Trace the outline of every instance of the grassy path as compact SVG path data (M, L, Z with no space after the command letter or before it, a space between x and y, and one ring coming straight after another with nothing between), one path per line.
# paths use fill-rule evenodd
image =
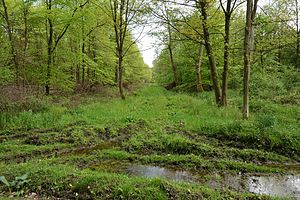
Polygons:
M175 182L158 178L150 179L141 177L131 176L122 169L129 164L158 166L191 171L202 175L201 181L213 178L212 174L229 172L237 174L249 172L254 173L290 173L294 171L299 172L299 167L288 168L284 165L297 166L299 161L300 145L300 125L299 120L300 108L291 106L282 106L266 102L253 102L253 109L255 113L249 121L241 120L240 111L236 108L239 103L239 98L231 98L231 106L224 108L219 108L211 103L212 99L210 92L196 96L167 92L159 87L151 86L138 91L124 101L110 98L100 98L74 108L53 104L37 112L28 111L5 119L5 126L0 133L0 176L4 176L10 181L24 174L28 174L25 180L20 179L10 186L0 185L0 196L7 197L20 195L29 199L57 198L72 199L252 199L272 199L267 196L257 196L253 194L233 191L227 188L214 188L201 183L195 183ZM36 197L30 197L32 193L36 193Z

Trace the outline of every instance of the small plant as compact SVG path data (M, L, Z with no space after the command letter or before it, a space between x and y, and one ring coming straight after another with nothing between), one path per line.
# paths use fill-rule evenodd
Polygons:
M266 114L262 115L258 115L256 120L257 126L261 132L263 132L267 130L268 129L269 129L273 128L276 123L276 121L275 117L274 117L270 115L265 115Z
M0 176L0 182L1 182L8 187L10 194L12 191L16 191L16 195L18 196L23 194L24 192L24 186L29 183L28 174L23 174L25 175L15 177L15 179L11 181L9 181L4 177L6 176Z

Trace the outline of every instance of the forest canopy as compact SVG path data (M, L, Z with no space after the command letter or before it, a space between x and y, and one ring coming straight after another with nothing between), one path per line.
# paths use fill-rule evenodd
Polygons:
M47 94L52 90L56 90L71 91L77 88L86 89L92 88L95 85L115 85L116 64L117 56L115 44L115 35L113 26L114 22L110 13L109 1L78 0L74 1L64 0L2 0L0 24L1 22L0 37L1 46L0 59L0 84L3 85L11 83L15 83L19 85L29 85L44 89ZM150 71L144 62L140 52L134 40L131 29L126 30L125 45L129 46L127 54L124 58L125 78L124 82L128 84L149 81L150 77Z
M80 0L73 1L61 0L1 0L0 41L2 46L0 54L0 85L4 88L15 86L24 90L29 88L49 94L53 92L62 91L74 92L79 91L96 91L99 86L117 86L121 98L125 99L124 87L152 81L171 89L195 92L214 91L216 104L220 106L228 106L228 90L242 91L243 101L243 118L249 118L249 100L254 97L272 99L278 102L298 103L299 91L300 38L299 6L297 0L280 0L268 3L264 1L250 0L246 2L238 0L217 1L207 0L164 1L150 0ZM156 41L157 55L153 63L155 68L151 69L144 62L141 51L145 50L141 44L139 49L138 43L146 33Z

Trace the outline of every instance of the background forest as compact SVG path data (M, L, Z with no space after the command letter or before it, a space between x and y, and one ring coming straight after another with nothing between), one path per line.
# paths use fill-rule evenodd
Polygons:
M115 81L116 55L113 22L109 13L109 3L106 1L101 2L91 1L69 1L59 0L37 1L31 0L25 1L3 0L1 9L1 56L0 81L1 86L13 83L21 87L31 86L49 93L45 87L51 87L51 90L70 91L80 89L87 90L91 89L95 85L114 85ZM150 78L149 69L144 63L136 44L133 43L124 61L126 69L125 74L127 84L137 83L149 80ZM129 29L126 38L126 43L130 44L135 41Z

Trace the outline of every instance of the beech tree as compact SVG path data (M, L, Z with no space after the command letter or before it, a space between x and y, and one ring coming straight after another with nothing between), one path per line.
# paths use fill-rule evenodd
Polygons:
M17 54L15 46L15 37L14 39L13 29L12 20L11 20L7 5L5 0L1 0L1 1L3 8L3 12L2 17L4 18L6 25L5 23L5 28L8 35L8 38L10 43L10 47L12 62L15 68L15 73L16 71L17 80L19 77L19 63L17 58Z
M51 68L53 68L53 59L54 52L58 45L61 40L64 36L68 30L71 24L71 20L66 24L64 26L59 32L55 40L54 36L55 32L53 21L52 18L53 17L52 12L52 8L53 4L52 0L47 0L46 2L48 14L47 19L48 24L47 41L47 51L48 55L47 62L47 69L46 78L45 91L48 96L50 92ZM77 5L72 13L71 17L72 19L75 15L78 9ZM78 6L78 7L82 8L90 1L88 0Z
M26 1L4 0L0 0L0 40L1 44L0 53L0 84L4 86L9 84L13 86L18 85L22 91L30 90L34 89L48 94L58 91L84 91L88 90L90 91L99 86L106 85L114 85L115 67L115 55L116 49L113 35L114 31L107 9L103 9L103 6L109 6L109 0L100 1L88 0L67 1L69 0L30 0ZM128 70L125 75L125 81L132 84L149 79L148 69L145 65L142 59L141 54L134 45L134 40L130 33L134 27L131 26L126 37L125 46L132 46L135 52L127 51L131 54L124 64ZM101 4L102 9L98 9Z
M250 69L252 53L254 42L254 24L257 8L257 6L258 0L247 0L246 21L245 29L244 44L244 74L243 89L244 87L243 96L243 118L248 120L249 116L249 91L250 73Z
M224 63L223 67L222 86L222 91L221 102L222 106L227 106L227 95L228 75L228 70L229 64L230 50L229 52L230 46L230 33L231 17L233 12L236 8L238 6L237 1L238 0L227 0L226 2L226 6L224 6L224 3L220 0L220 5L224 13L225 18L225 22L224 41Z
M134 25L134 21L138 17L138 13L141 12L145 2L144 0L110 0L110 10L114 28L116 48L117 63L116 72L116 79L119 90L120 96L123 99L125 99L123 88L124 58L134 43L135 45L136 39L128 43L128 37L130 37L130 26Z
M222 104L221 103L221 91L219 83L219 79L218 74L216 61L212 46L212 42L211 40L209 31L208 26L208 16L207 9L209 5L210 2L207 0L200 0L197 2L197 6L201 12L202 18L202 22L203 32L206 50L209 61L213 86L215 95L215 100L218 105Z

